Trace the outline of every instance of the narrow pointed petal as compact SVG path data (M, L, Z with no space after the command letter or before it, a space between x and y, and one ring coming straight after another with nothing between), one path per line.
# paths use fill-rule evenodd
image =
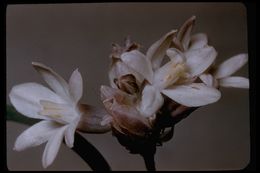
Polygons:
M190 72L191 76L197 76L204 72L212 64L216 58L217 54L216 50L212 47L205 47L205 48L189 50L190 51L185 52L186 61L186 65Z
M233 77L228 77L220 79L219 81L219 85L223 87L227 87L242 88L248 89L249 87L249 79L244 77L232 76Z
M117 88L116 84L115 86L114 80L119 78L120 77L125 75L130 74L134 75L138 82L141 83L144 79L143 75L142 75L138 72L136 71L132 68L120 60L118 60L118 61L114 63L114 64L111 68L109 72L109 76L110 84L113 88Z
M198 77L202 80L203 84L204 83L208 86L213 87L214 86L213 83L214 85L214 80L212 75L210 74L203 74Z
M234 73L238 70L244 65L247 63L248 59L248 55L246 54L240 54L236 55L223 62L224 63L220 64L216 72L215 73L215 77L218 79L223 78L229 76Z
M181 41L176 38L178 37L174 37L170 46L172 48L173 47L183 52L185 51L181 42L179 42Z
M153 44L148 50L146 54L147 58L151 60L152 66L152 67L154 70L159 68L161 64L166 53L166 51L169 47L170 46L173 39L177 31L178 30L173 30L171 31L165 35L160 39Z
M151 83L152 83L152 79L153 75L152 66L150 60L143 54L140 51L136 50L132 50L134 51L127 52L122 54L121 57L122 61L130 67L142 75L146 79Z
M221 94L217 89L210 87L207 86L202 83L192 83L194 84L186 85L181 85L173 87L172 88L163 90L162 93L164 94L173 100L185 106L192 107L196 107L205 105L213 103L219 100L221 96Z
M23 132L17 139L14 146L14 150L19 151L25 150L26 149L30 147L34 147L39 145L47 141L56 129L60 127L59 125L51 121L42 121L38 123L37 123Z
M91 105L81 104L80 107L82 114L81 118L77 127L78 130L82 132L89 133L105 133L111 130L111 128L110 124L103 124L101 123L105 117L110 116L105 109L92 106Z
M207 35L203 33L200 33L196 34L192 36L191 37L191 44L189 48L190 49L196 49L205 48L203 47L207 46L208 42Z
M46 147L45 147L42 159L42 164L44 168L46 168L51 165L56 157L59 150L61 144L63 140L65 129L68 127L66 126L56 129L56 130L52 135L48 141Z
M42 85L35 83L23 83L25 84L20 84L13 87L10 92L9 97L12 104L16 109L17 111L26 116L32 118L47 119L49 119L45 117L38 114L38 113L41 109L40 100L50 100L57 103L64 103L64 100L62 99L52 91Z
M159 90L156 90L153 86L149 85L146 85L143 90L140 104L139 106L139 110L143 116L144 115L145 117L149 117L154 115L159 109L163 104L164 100Z
M191 34L191 32L195 23L196 18L197 17L193 16L190 18L183 24L178 32L177 37L178 40L182 43L184 50L187 50L189 46Z
M69 87L70 93L75 103L77 103L80 99L82 97L83 91L83 82L82 77L79 71L78 70L77 68L72 74L69 81Z
M37 62L33 62L32 64L34 68L38 71L46 82L51 88L51 89L59 95L61 96L68 101L70 101L69 88L69 87L66 81L58 74L50 68L46 66L43 64Z

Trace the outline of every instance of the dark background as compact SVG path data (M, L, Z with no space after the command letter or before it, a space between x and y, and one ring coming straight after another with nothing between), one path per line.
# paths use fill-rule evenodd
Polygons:
M194 32L204 32L208 35L210 45L214 46L218 52L217 64L236 54L247 52L247 32L246 9L244 5L239 3L104 3L97 4L90 4L8 5L6 16L6 38L7 95L6 99L9 105L8 94L12 86L26 82L37 82L45 84L31 65L31 61L39 61L53 68L67 80L72 72L77 67L82 74L84 82L84 95L81 101L98 106L102 106L99 97L99 87L103 84L108 84L107 74L109 62L108 56L110 52L112 42L122 43L125 36L129 35L136 41L142 44L142 50L144 54L149 46L171 29L177 29L187 19L193 15L198 16ZM157 149L156 158L157 170L199 170L240 169L248 165L250 154L249 121L249 107L248 90L240 89L231 89L222 88L222 99L218 102L199 109L186 119L179 123L176 127L173 139ZM100 151L110 164L113 170L146 170L141 156L131 155L119 144L115 138L109 133L101 135L85 134L84 136ZM12 150L15 140L28 126L15 123L7 122L7 162L9 170L42 170L41 159L45 144L19 153ZM91 170L73 151L63 145L55 161L47 170ZM248 76L248 67L247 65L234 75Z

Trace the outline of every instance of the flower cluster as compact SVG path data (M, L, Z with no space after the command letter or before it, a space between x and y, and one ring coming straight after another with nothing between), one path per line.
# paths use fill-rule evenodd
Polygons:
M110 56L112 62L111 67L109 72L110 86L101 86L101 96L104 105L110 116L105 117L102 123L106 124L110 123L115 130L121 134L129 136L139 136L143 137L152 132L157 128L158 121L167 117L177 118L185 113L190 112L196 108L210 104L219 100L221 96L220 87L228 87L249 88L249 82L247 78L239 77L229 77L247 62L247 54L239 54L227 60L218 66L215 66L215 61L217 56L217 52L214 47L210 46L206 34L200 33L192 35L192 31L195 23L195 17L194 15L181 26L179 30L173 30L164 35L160 39L150 46L145 55L140 50L140 46L127 38L123 47L113 43L113 50ZM165 120L165 125L161 125L161 130L168 126L173 126L174 122L170 123ZM168 115L164 114L167 108ZM163 116L161 112L164 112Z
M236 55L217 66L215 62L217 55L215 48L209 45L206 33L191 34L195 23L195 17L191 16L178 30L170 31L150 46L145 55L141 52L140 45L127 38L123 47L113 43L111 57L111 63L109 74L110 86L103 85L100 89L102 101L105 109L79 103L83 93L83 82L81 74L76 69L72 74L68 82L50 68L40 63L32 63L33 67L39 72L51 89L36 83L27 83L14 86L9 94L10 100L17 111L28 117L43 120L23 132L16 140L14 149L19 151L47 142L42 159L43 167L47 167L54 161L64 137L67 147L73 147L75 130L87 133L104 133L112 130L122 143L133 151L135 147L151 142L152 146L161 142L169 140L172 136L174 125L197 108L203 106L217 102L221 96L220 87L226 87L249 88L249 79L232 75L248 61L247 53ZM166 127L171 127L171 131L165 131Z

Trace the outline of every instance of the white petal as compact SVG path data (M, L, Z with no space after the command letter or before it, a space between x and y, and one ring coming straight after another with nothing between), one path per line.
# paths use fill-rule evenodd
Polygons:
M189 45L190 41L191 32L195 23L195 21L196 17L194 16L193 16L186 21L185 22L181 27L177 35L177 39L182 43L184 50L187 50Z
M191 75L191 76L195 76L199 75L205 71L214 61L217 55L217 54L216 50L212 47L205 47L205 48L189 50L190 51L185 52L186 61L186 65L188 68Z
M39 111L39 114L49 118L54 121L58 122L62 124L65 124L73 122L75 118L79 117L80 115L76 108L68 104L59 104L49 101L44 100L40 100L40 105L41 103L42 107L41 111Z
M65 141L67 146L71 148L73 147L74 141L75 129L76 131L77 124L73 123L74 124L71 124L66 128L65 133Z
M202 80L203 84L204 83L208 86L213 87L214 86L213 83L214 85L214 80L212 75L210 74L203 74L198 77Z
M172 61L170 61L164 65L160 68L155 71L154 76L153 84L156 88L161 89L163 89L171 85L177 81L185 72L185 67L183 63L176 63Z
M233 77L228 77L220 79L219 81L219 85L223 87L228 87L243 88L247 88L245 89L249 88L249 82L248 78L243 77L231 76Z
M208 42L207 35L203 33L200 33L196 34L192 36L191 37L191 44L189 48L190 49L197 49L202 48L206 46L207 46Z
M42 164L44 168L46 168L50 165L51 165L54 160L56 157L59 150L61 144L63 140L64 134L64 132L67 127L67 125L56 130L52 135L48 141L48 142L44 150L44 152L42 158Z
M179 50L175 48L170 48L166 51L167 57L168 55L172 62L173 62L177 64L178 63L183 63L185 60L184 54Z
M143 75L145 79L147 79L151 84L152 82L153 73L151 63L149 59L143 54L140 51L136 50L132 50L134 51L127 52L122 54L121 57L122 61L130 67L139 73Z
M149 117L154 115L159 109L163 104L163 98L160 92L161 91L156 90L153 86L149 85L146 85L143 90L142 95L141 101L139 106L139 110L143 116L144 115L145 117Z
M164 94L173 100L185 106L192 107L196 107L205 105L213 103L219 100L221 96L221 94L217 89L210 87L207 86L201 83L192 83L194 84L185 85L181 85L173 87L172 88L163 90L162 93Z
M77 103L80 99L82 97L83 91L83 82L82 77L79 71L78 70L77 68L72 74L69 81L69 87L71 95L74 100L75 103Z
M115 84L114 83L114 79L119 78L121 76L128 74L133 74L139 83L141 83L144 79L143 75L142 75L138 72L136 71L132 68L123 62L121 62L120 60L116 62L115 63L112 67L109 72L109 75L110 83L113 88L117 88Z
M23 132L17 139L14 146L14 150L19 151L21 151L27 149L27 148L37 146L47 141L56 129L60 127L57 123L50 121L42 121L38 123L37 123Z
M215 74L215 77L218 79L223 78L229 76L234 73L244 65L247 63L248 59L248 55L246 54L239 54L237 55L236 55L223 62L218 68Z
M41 110L40 100L50 100L57 103L62 103L65 101L62 99L57 95L49 89L39 84L35 83L23 83L25 84L20 84L13 87L9 95L11 103L15 107L17 111L24 115L33 118L47 119L37 113Z
M169 47L175 34L176 34L177 30L173 30L171 31L165 35L159 40L154 43L148 50L146 54L147 58L151 60L152 66L152 67L154 70L160 67L162 61L166 53L166 51Z
M33 62L32 64L35 69L40 73L46 82L53 90L54 91L60 96L61 96L65 99L70 102L69 86L68 85L66 81L58 74L50 68L41 63Z

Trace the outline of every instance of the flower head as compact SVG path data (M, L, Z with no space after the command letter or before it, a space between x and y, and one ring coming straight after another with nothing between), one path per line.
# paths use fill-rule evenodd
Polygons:
M88 105L80 105L79 101L83 94L82 78L77 68L72 74L68 83L60 76L50 68L40 63L33 62L32 65L42 76L51 89L48 88L36 83L26 83L14 86L9 95L11 102L18 112L30 118L42 119L43 120L23 132L17 139L15 143L14 149L19 151L42 144L42 143L47 142L42 159L42 163L44 168L48 167L54 160L57 154L64 137L65 139L66 145L71 148L74 142L74 134L77 128L84 130L84 125L82 125L82 121L86 121L86 117L88 117L88 130L84 131L98 131L92 128L98 123L94 123L90 118L96 118L98 114L93 114L93 109L83 109ZM105 132L109 130L109 126L98 126L100 131ZM100 119L105 115L104 112L99 111Z
M248 82L245 78L229 76L248 61L243 54L226 61L217 68L213 68L215 60L217 56L217 52L213 46L208 45L207 35L203 33L192 35L192 32L196 17L194 15L181 26L179 30L172 30L164 35L149 47L145 55L137 47L133 49L121 49L120 53L117 53L116 59L113 59L109 74L110 86L101 86L101 95L103 103L109 115L103 119L102 124L107 124L111 123L113 131L119 142L132 152L142 154L142 151L149 146L153 149L157 145L172 138L174 125L190 114L199 107L214 103L220 99L221 94L217 87L208 81L218 80L218 84L224 86L235 86L246 87Z

